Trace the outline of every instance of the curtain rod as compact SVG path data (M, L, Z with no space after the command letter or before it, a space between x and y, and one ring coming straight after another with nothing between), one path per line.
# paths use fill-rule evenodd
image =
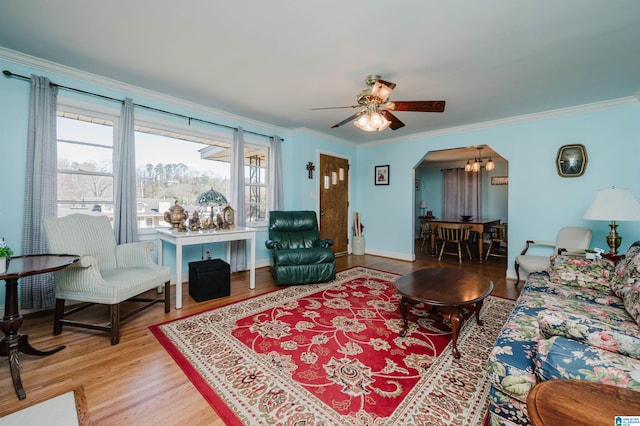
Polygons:
M183 118L188 120L188 125L191 125L191 121L195 121L221 127L233 130L238 130L238 128L197 118L191 117L185 115L148 106L140 104L133 103L133 106L178 117ZM111 97L95 93L50 82L50 85L56 87L77 93L96 97L116 102L123 103L121 99ZM14 77L28 81L31 81L30 77L25 76L13 73L7 70L3 70L4 75L9 78ZM247 130L242 130L246 133L264 137L271 139L273 136Z

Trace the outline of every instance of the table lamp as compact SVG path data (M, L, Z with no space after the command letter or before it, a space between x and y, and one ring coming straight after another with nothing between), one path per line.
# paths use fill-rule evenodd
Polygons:
M426 213L425 213L427 208L427 204L426 200L422 200L420 205L421 211L421 216L424 217Z
M617 250L621 243L622 238L616 231L617 226L616 221L640 221L640 204L628 189L618 189L614 187L610 189L599 190L594 199L582 218L585 220L610 220L610 232L606 239L611 254L616 254Z

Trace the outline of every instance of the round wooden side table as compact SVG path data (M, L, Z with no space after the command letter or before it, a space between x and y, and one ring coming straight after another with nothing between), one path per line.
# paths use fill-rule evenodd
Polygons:
M538 384L528 393L527 408L533 426L547 426L568 425L611 426L616 425L614 418L628 416L640 416L640 393L616 386L579 380L570 380L559 379L545 381Z

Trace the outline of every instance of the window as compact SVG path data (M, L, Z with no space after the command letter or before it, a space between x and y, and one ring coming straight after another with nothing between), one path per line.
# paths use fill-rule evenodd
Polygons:
M77 212L96 214L107 214L113 210L113 187L114 183L112 159L113 155L113 121L108 119L95 117L84 117L76 114L58 115L57 122L57 131L58 179L57 183L58 199L58 216L64 216Z
M255 225L266 221L268 184L267 167L267 161L268 147L250 146L245 146L245 203L247 212L246 217L247 226Z
M230 157L231 150L230 135L217 135L206 129L152 119L136 118L135 133L137 210L139 229L170 226L164 220L164 213L177 201L190 215L197 210L202 218L208 218L212 212L210 206L197 205L196 200L200 194L211 189L220 192L230 201L231 176ZM77 212L106 215L113 219L113 187L114 183L113 142L118 122L118 117L73 108L61 105L58 112L58 217ZM267 208L269 143L257 141L246 141L244 150L246 219L248 226L257 226L265 222ZM214 215L223 207L215 206Z

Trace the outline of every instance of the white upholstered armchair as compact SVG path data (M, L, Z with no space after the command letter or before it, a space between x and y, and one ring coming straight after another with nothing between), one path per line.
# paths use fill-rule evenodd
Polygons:
M551 242L536 240L527 240L526 245L520 255L515 258L515 270L517 278L516 286L520 282L519 271L519 267L528 273L549 271L550 266L550 256L528 255L527 252L529 248L536 245L550 247L554 250L553 254L560 254L565 253L571 255L584 255L585 249L588 249L592 238L592 230L582 227L563 227L559 231L555 242Z
M74 254L81 256L79 261L70 267L54 273L56 300L54 319L54 335L60 334L64 325L107 331L111 333L111 344L116 345L119 341L120 323L130 317L158 302L164 302L165 313L170 312L170 272L168 268L157 265L149 254L154 244L143 242L117 245L108 217L74 214L64 217L45 220L44 227L49 250L54 253ZM74 321L65 318L93 304L107 304L110 309L110 319L106 325ZM150 290L164 285L164 298L141 298L136 296ZM127 300L143 304L124 316L120 316L120 303ZM65 312L65 300L81 302L86 303L72 305L69 310Z

